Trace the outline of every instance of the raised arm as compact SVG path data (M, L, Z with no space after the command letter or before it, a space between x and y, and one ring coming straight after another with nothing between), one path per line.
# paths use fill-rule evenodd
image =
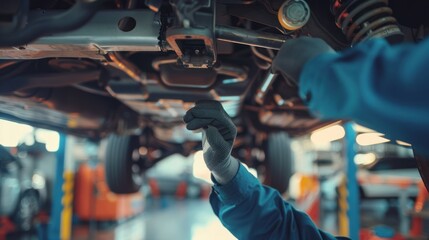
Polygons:
M216 183L210 197L210 201L214 211L226 228L230 231L239 239L325 239L334 239L333 237L319 230L307 215L294 209L291 205L284 201L278 192L271 188L263 186L235 159L230 154L236 134L236 129L233 123L222 107L221 103L214 101L204 101L196 103L195 107L189 110L184 118L189 130L203 129L203 144L204 160L207 166L211 170L213 178Z
M229 229L231 233L239 239L259 239L306 239L310 240L325 239L336 239L335 237L318 229L307 214L297 210L282 198L278 191L272 188L263 185L241 165L237 174L231 181L223 185L216 184L210 198L210 202L215 213L222 222L225 227Z
M419 44L405 44L392 46L382 39L377 39L362 43L351 49L336 53L325 49L327 45L318 40L305 38L293 40L289 43L285 43L274 62L275 67L282 73L290 74L299 82L300 96L307 101L311 112L323 119L350 119L386 134L390 138L410 142L420 152L429 155L429 149L426 144L429 131L429 38ZM295 59L293 54L301 54L298 63L288 64ZM312 51L313 55L305 53Z

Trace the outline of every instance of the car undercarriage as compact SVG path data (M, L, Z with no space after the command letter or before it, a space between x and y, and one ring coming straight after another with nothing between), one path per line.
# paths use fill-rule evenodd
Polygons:
M298 86L282 76L271 73L270 68L272 61L281 45L289 39L305 36L322 38L336 50L344 50L371 38L385 38L392 44L404 42L418 42L429 33L428 3L423 1L377 0L362 1L358 0L172 0L51 0L47 1L7 0L0 3L0 117L90 138L96 140L107 139L106 169L109 185L115 192L126 193L138 190L141 173L163 158L174 153L188 155L200 147L197 141L201 136L185 130L182 119L186 111L198 100L219 100L238 126L238 136L233 154L251 166L266 166L267 182L284 192L291 163L281 163L281 158L290 153L290 149L284 149L278 143L288 144L290 136L302 135L332 123L319 120L310 114L297 92ZM280 173L273 173L277 169L281 169Z

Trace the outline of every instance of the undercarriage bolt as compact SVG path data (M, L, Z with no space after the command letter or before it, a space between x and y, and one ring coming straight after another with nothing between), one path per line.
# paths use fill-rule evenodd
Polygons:
M302 28L308 22L311 13L308 4L303 0L286 0L281 6L278 12L278 19L283 28L293 31Z

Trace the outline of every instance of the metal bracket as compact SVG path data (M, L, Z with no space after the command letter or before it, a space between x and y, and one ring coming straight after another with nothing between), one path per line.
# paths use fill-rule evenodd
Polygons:
M116 11L108 10L97 12L95 16L86 24L79 29L69 32L42 37L30 44L15 47L3 48L0 49L0 59L35 59L53 57L62 57L81 58L104 59L104 55L108 52L113 51L160 51L158 35L159 35L160 23L156 14L149 10L118 10ZM132 19L136 22L134 27L125 29L130 31L125 31L120 29L119 22L125 18ZM42 13L45 16L58 14L58 11L48 12L35 11L30 14L31 18L35 18Z
M26 44L33 41L39 37L60 32L64 32L76 29L88 22L95 14L104 0L77 0L71 8L56 15L47 15L41 14L36 18L27 18L27 13L29 5L29 1L27 0L20 1L19 6L13 5L8 1L3 4L3 0L1 6L4 11L4 7L13 9L18 7L18 10L11 15L7 14L6 23L1 24L0 32L2 36L0 39L0 46L13 46Z
M167 29L166 34L166 40L179 57L179 63L188 68L209 68L213 66L216 61L216 51L214 27L215 27L215 2L210 0L198 1L190 1L176 0L173 4L177 17L175 25Z

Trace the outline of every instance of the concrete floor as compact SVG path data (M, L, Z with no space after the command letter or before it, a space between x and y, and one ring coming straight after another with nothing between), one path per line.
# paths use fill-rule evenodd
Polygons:
M196 199L176 200L173 198L163 197L159 200L147 200L144 212L136 217L124 221L120 223L100 224L96 224L86 223L79 226L75 226L73 232L73 239L80 240L114 240L118 239L123 240L216 240L220 239L225 240L237 239L224 228L212 211L208 201ZM386 201L380 200L365 201L361 205L361 227L369 227L382 224L392 227L398 231L399 217L395 207L390 206ZM323 220L322 225L323 229L335 234L337 226L336 212L331 209L330 211L322 211ZM16 239L29 240L38 239L36 235L11 235L7 239Z
M74 233L74 239L83 240L90 239L111 240L115 239L136 240L167 240L171 239L180 240L210 240L214 239L231 240L236 238L223 227L218 219L213 213L207 200L189 200L178 201L173 198L161 198L161 200L149 200L146 205L144 213L132 219L126 221L115 226L107 227L103 230L99 227L91 231L88 225L80 227L76 227ZM398 230L399 217L395 207L389 206L388 201L378 200L370 200L362 203L361 210L361 223L362 227L370 227L378 225L386 225ZM324 219L321 227L326 231L330 232L335 235L338 225L336 211L323 212L322 214Z
M116 239L125 240L168 240L172 239L179 240L216 240L220 239L225 240L237 239L223 227L217 218L213 213L207 200L190 200L178 201L171 198L162 198L159 200L149 200L146 205L144 213L132 219L126 221L115 226L105 228L105 230L96 229L92 230L88 226L76 227L74 230L74 235L73 239L82 240L90 239L105 240L112 240Z
M85 225L81 227L76 227L74 233L74 239L81 240L93 239L108 240L120 239L129 240L210 240L214 239L231 240L236 238L223 227L218 219L213 213L207 200L187 200L179 201L172 198L164 198L157 200L151 200L147 201L144 213L132 219L123 222L114 226L106 227L102 231L100 226L92 231ZM398 230L399 222L399 218L397 208L393 206L389 206L388 202L383 200L369 200L361 203L361 226L366 228L381 225L386 225ZM322 213L324 219L321 226L324 230L335 234L337 230L337 213L333 211Z

